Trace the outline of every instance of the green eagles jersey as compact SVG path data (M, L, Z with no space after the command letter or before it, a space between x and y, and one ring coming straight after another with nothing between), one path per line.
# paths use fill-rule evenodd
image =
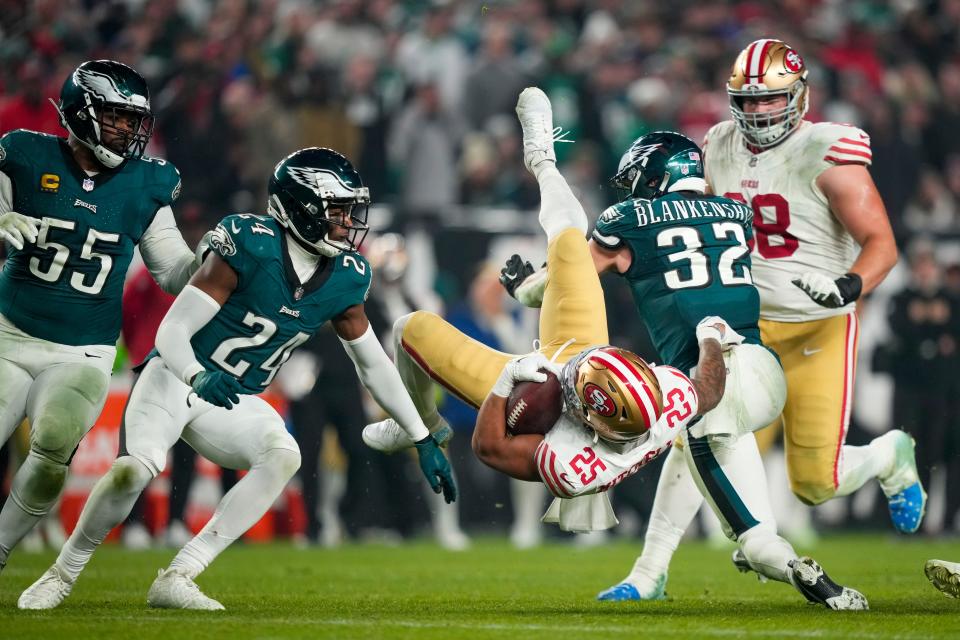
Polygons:
M759 329L759 295L752 283L750 253L753 236L751 208L729 199L715 196L687 196L680 193L671 193L652 200L636 199L621 202L604 211L597 223L592 237L600 246L613 250L626 246L633 256L631 266L625 274L641 316L664 363L688 372L696 365L699 353L694 327L706 316L720 316L749 343L761 344Z
M19 129L0 138L0 170L10 179L13 189L13 211L42 220L37 241L18 251L9 246L8 258L0 275L0 312L20 329L32 336L64 345L115 344L120 333L122 292L126 273L135 247L160 208L173 202L180 192L180 177L175 167L163 160L148 158L127 161L115 170L105 170L90 178L76 162L65 140L57 137Z
M350 252L331 258L323 258L320 266L310 280L301 285L292 265L286 245L287 239L282 227L271 217L240 214L226 217L217 225L210 247L237 272L238 285L216 316L196 334L191 341L197 360L208 370L220 369L233 374L249 393L260 393L272 382L278 370L289 358L294 349L301 345L327 321L366 299L372 278L372 268L360 254Z

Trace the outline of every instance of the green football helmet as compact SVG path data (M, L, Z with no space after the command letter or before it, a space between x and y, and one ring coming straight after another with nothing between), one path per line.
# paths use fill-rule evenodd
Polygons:
M697 144L681 134L667 131L659 131L646 134L635 140L620 161L617 174L611 179L612 185L616 188L619 202L631 198L653 199L669 192L686 190L703 193L706 188L701 150Z
M124 64L110 60L95 60L82 63L64 82L57 108L63 126L84 145L92 150L97 160L107 168L115 168L128 159L141 158L152 134L154 121L150 108L149 91L145 80L136 71Z
M370 200L369 189L365 187L359 174L347 158L338 152L325 148L311 147L294 152L276 165L268 186L268 212L302 244L319 254L332 257L344 251L357 251L368 231L367 216Z

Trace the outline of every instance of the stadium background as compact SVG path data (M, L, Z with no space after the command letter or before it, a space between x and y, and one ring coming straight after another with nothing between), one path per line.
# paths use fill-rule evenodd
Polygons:
M533 83L545 89L554 101L556 123L571 131L576 144L559 146L560 167L593 217L613 201L605 185L623 149L646 130L677 129L699 141L711 124L729 117L724 85L730 65L741 47L758 37L780 37L800 51L810 69L811 119L857 123L872 136L874 178L885 201L901 250L901 264L862 306L863 331L851 443L858 444L895 425L913 432L932 497L926 533L953 533L960 500L960 382L956 380L960 308L960 1L623 2L616 0L485 2L115 0L0 2L0 133L23 127L63 135L47 97L56 97L65 75L84 59L107 57L129 63L149 80L157 127L148 153L172 160L183 176L182 196L173 209L190 244L226 213L262 210L267 176L277 160L297 148L314 145L336 148L352 159L372 190L371 233L363 248L378 269L369 311L386 341L391 319L413 308L439 309L465 330L506 350L525 351L535 335L536 314L516 308L495 283L499 264L514 250L541 259L544 247L536 225L537 185L523 169L514 106L518 90ZM472 416L465 407L449 404L444 411L459 432L451 451L463 493L459 516L427 496L412 459L376 455L359 444L360 427L376 414L361 395L348 362L332 335L323 335L287 366L272 392L305 450L303 474L252 536L291 535L332 545L346 539L396 540L431 531L450 549L466 545L465 533L508 532L520 547L550 533L531 525L542 507L543 492L510 485L472 459L468 443ZM93 481L110 466L131 364L147 349L166 304L142 272L132 269L125 308L125 336L130 357L120 362L110 406L78 453L61 513L69 526ZM173 474L154 484L141 511L146 525L159 539L171 508L194 529L203 523L219 496L216 468L200 462L189 494L193 458L181 449ZM888 528L878 488L874 486L815 510L815 528ZM621 535L638 536L652 497L658 467L652 466L616 491ZM625 287L612 280L605 283L613 341L650 353ZM788 533L811 535L787 487L780 457L773 451L768 468ZM323 508L322 518L305 516L304 499ZM16 447L8 448L8 467L16 463Z

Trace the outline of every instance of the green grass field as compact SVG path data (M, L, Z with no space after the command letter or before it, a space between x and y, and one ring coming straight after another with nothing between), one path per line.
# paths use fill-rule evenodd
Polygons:
M556 543L534 551L515 551L501 541L481 541L466 553L449 553L425 542L402 547L350 546L335 550L296 550L288 546L241 546L229 550L198 581L206 593L221 600L228 611L216 613L150 610L144 597L156 571L173 557L170 551L131 553L110 545L100 550L64 605L49 613L18 612L15 605L18 594L46 569L54 555L16 554L0 578L0 638L116 638L180 640L186 638L524 638L601 638L624 637L669 638L960 638L960 601L947 599L929 585L922 573L923 562L930 557L960 558L960 543L896 539L892 536L831 537L811 552L837 580L861 589L870 600L871 612L837 613L805 604L791 587L774 583L761 584L752 576L738 574L729 563L729 553L698 544L683 544L672 567L666 602L611 604L594 602L596 592L620 579L631 566L639 546L618 543L587 551Z

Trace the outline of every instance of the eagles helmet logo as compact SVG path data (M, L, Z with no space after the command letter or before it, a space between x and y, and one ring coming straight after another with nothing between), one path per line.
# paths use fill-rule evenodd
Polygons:
M131 93L128 95L121 91L111 76L87 69L78 68L75 72L75 79L78 85L88 92L95 95L105 102L112 103L128 103L134 106L149 109L149 101L145 96Z
M222 223L218 223L211 235L209 239L209 246L223 256L232 256L236 254L236 247L232 238Z
M336 173L321 169L289 166L287 169L293 179L299 184L309 189L321 197L328 198L336 198L353 197L354 189L342 181Z
M0 162L4 161L6 157L6 151L2 144L0 144Z

